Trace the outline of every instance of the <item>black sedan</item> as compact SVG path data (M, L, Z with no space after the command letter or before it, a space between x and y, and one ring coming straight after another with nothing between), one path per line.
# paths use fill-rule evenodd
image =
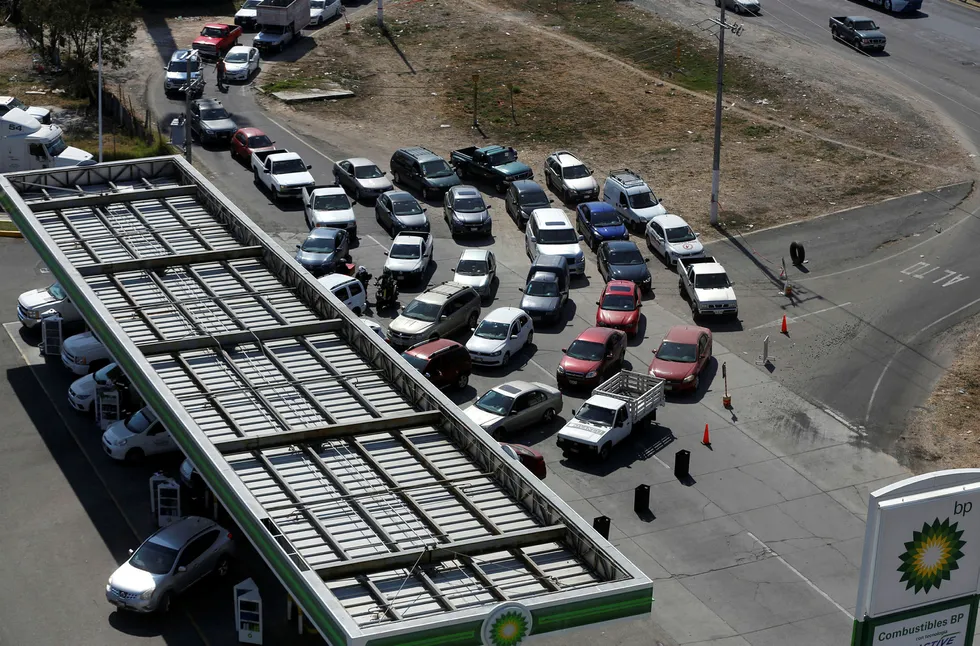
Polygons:
M536 209L550 206L554 200L549 198L542 187L532 180L519 180L512 183L508 188L505 195L505 208L508 214L523 231L530 218L531 212Z
M651 276L647 264L651 258L643 256L635 243L631 241L606 241L599 245L597 253L597 267L600 274L606 282L613 280L630 280L643 290L649 290L652 286Z

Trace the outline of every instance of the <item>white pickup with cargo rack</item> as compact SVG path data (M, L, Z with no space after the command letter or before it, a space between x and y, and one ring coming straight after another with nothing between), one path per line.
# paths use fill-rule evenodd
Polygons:
M163 157L0 176L0 201L149 406L303 613L332 646L458 642L461 630L475 636L504 604L518 604L527 612L530 635L651 612L652 581L542 483L517 466L498 445L286 253L182 157Z
M573 417L558 433L557 445L566 453L577 453L606 460L614 447L634 431L643 427L648 420L656 420L656 410L665 403L664 388L665 380L651 375L624 370L598 386L592 392L592 396L574 413Z

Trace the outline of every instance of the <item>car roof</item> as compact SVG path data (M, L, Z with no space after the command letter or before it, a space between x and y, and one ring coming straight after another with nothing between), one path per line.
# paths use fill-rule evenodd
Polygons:
M237 131L247 137L251 137L261 135L265 135L264 131L258 128L252 127L244 127L246 128L241 128Z
M519 308L513 307L501 307L493 310L483 318L484 321L499 322L504 322L508 323L512 322L518 318L525 315L525 312Z
M587 207L592 213L604 211L615 211L615 207L607 202L601 201L592 201L579 204L577 208L580 209Z
M554 153L554 155L560 166L564 167L568 166L581 165L582 163L577 157L566 151L561 151Z
M317 278L317 281L329 289L332 289L345 284L356 281L356 279L348 275L337 273L330 273Z
M250 46L244 45L236 45L229 49L226 54L226 58L228 54L240 52L248 53L254 48Z
M853 21L869 21L874 22L872 19L866 16L847 16Z
M540 385L525 381L518 380L514 380L495 386L492 390L500 392L506 395L515 397L528 391L540 389Z
M351 163L354 167L361 166L365 166L376 165L374 162L366 158L349 158L343 161Z
M409 348L406 353L424 360L428 360L437 354L454 347L463 347L458 342L447 339L435 339Z
M441 158L433 152L421 146L414 146L401 149L402 152L412 157L419 162L436 160Z
M564 211L559 208L544 207L536 209L532 212L532 217L536 219L539 228L548 229L568 228L571 227L570 221Z
M481 197L480 193L478 189L472 186L466 185L458 185L450 188L450 191L457 197Z
M338 185L328 185L324 186L317 186L310 194L316 196L327 195L333 195L342 194L346 195L346 191Z
M202 532L215 527L221 527L209 519L197 516L187 516L165 527L152 535L148 540L156 544L176 549L180 549L190 540Z
M543 186L532 180L525 179L523 180L517 180L511 183L514 186L518 193L545 192Z
M465 249L460 256L460 260L484 260L488 259L490 252L488 249Z
M684 219L677 215L668 213L668 214L657 215L653 219L655 222L665 228L687 227L688 225Z
M341 229L329 227L317 227L309 232L307 239L313 238L314 239L334 239Z
M617 240L615 241L606 241L602 243L605 246L611 251L615 251L638 250L636 243L632 241Z
M416 296L416 299L431 303L440 304L464 291L472 291L472 288L466 285L452 281L447 281L429 289Z
M632 281L628 280L613 280L606 284L603 290L603 294L615 293L626 294L630 294L635 293L638 289L637 285Z
M604 395L594 395L587 400L588 403L612 410L618 410L624 407L626 403L625 401Z
M615 335L619 332L612 328L590 327L578 335L575 340L579 340L600 343L605 343L611 336Z
M194 101L195 104L202 108L215 107L223 107L221 102L219 100L211 98L202 98Z
M557 283L558 279L557 275L553 272L547 271L538 271L533 274L528 282L552 282Z
M204 28L214 27L215 28L222 28L229 27L227 28L232 28L235 26L224 23L208 23L204 25Z
M700 335L706 333L710 334L710 330L703 327L688 325L678 325L670 328L664 338L664 341L679 343L685 343L696 344Z
M402 190L393 190L383 193L393 202L418 202L409 192Z
M174 52L171 57L170 61L180 61L185 60L189 58L200 58L199 52L197 50L187 49L179 49Z
M392 241L392 245L396 242L407 244L423 244L427 238L427 236L411 232L399 232Z

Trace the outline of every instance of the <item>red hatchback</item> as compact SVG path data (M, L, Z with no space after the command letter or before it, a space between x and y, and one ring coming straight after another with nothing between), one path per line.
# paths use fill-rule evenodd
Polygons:
M563 356L557 369L556 379L560 387L594 387L621 369L627 345L627 337L622 331L604 328L593 327L582 332L569 347L562 350Z
M541 453L531 448L524 445L508 443L501 443L501 445L509 456L519 461L540 479L544 479L547 475L547 471L545 459Z
M241 161L246 164L250 163L251 154L256 151L275 150L274 142L260 129L248 127L239 129L231 138L230 147L230 153L232 157Z
M625 331L629 336L633 336L637 333L640 319L641 297L640 289L634 282L625 280L613 280L606 284L600 298L596 303L598 307L596 315L596 326L616 329Z
M657 350L649 369L649 374L666 379L665 390L698 390L700 375L712 357L712 334L709 329L696 326L675 326L670 329Z

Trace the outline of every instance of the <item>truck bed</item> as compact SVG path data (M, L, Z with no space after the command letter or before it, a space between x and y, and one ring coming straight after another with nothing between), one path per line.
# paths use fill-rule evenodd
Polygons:
M463 161L472 161L472 157L479 148L476 146L471 146L455 150L451 152L450 159L457 158Z
M704 264L715 263L719 262L712 256L704 256L699 258L678 258L678 264L679 266L682 262L684 267L689 267L696 264Z
M275 150L263 151L256 151L252 153L255 158L261 163L264 164L266 159L270 156L276 154L281 154L291 152L285 149L273 149Z
M633 420L638 421L645 418L665 403L664 388L665 380L651 375L630 371L623 370L598 386L593 391L592 395L603 395L625 402Z

